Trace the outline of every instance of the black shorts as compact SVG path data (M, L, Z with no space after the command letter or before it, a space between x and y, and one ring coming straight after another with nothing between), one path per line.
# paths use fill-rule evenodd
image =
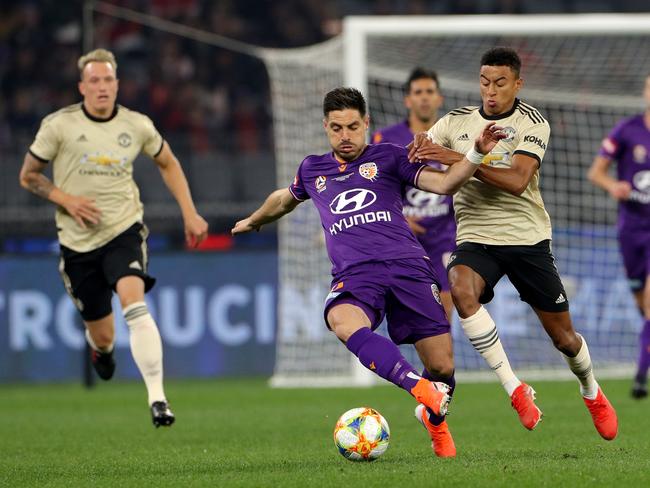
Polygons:
M550 312L563 312L569 309L568 299L555 264L554 256L551 251L550 240L545 240L533 245L512 246L508 245L489 245L467 242L461 243L451 255L448 270L457 265L464 265L469 267L481 276L486 284L484 291L479 299L480 303L488 303L494 296L494 288L503 275L507 275L513 285L519 293L521 300L540 310Z
M147 274L147 254L146 239L149 231L143 224L138 222L100 248L87 252L77 252L61 245L59 269L66 289L85 321L97 320L107 316L112 312L111 304L112 294L119 279L126 276L138 276L142 278L145 284L145 291L149 291L155 284L155 279Z

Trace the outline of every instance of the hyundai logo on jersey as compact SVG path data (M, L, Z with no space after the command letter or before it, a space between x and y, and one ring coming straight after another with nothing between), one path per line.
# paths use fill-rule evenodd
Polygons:
M359 188L348 190L337 195L330 204L330 209L333 214L345 214L361 210L369 206L375 202L377 198L376 194L370 190Z

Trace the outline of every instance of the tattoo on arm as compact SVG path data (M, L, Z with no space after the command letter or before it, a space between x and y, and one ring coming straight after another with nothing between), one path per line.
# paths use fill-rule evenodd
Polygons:
M37 160L28 154L25 159L20 175L20 178L22 186L38 196L47 199L54 188L54 185L50 179L46 177L43 173L47 165Z
M50 194L54 187L53 183L44 175L40 173L32 172L34 173L29 174L28 181L28 188L31 192L44 199L48 199Z

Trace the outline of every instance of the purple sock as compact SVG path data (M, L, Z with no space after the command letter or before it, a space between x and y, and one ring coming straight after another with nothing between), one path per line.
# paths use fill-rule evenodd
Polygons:
M640 348L638 362L638 366L636 378L636 381L645 384L647 380L647 374L650 363L650 319L645 321L643 328L640 335Z
M455 380L455 376L453 372L450 377L439 375L433 375L429 373L425 368L422 375L422 376L430 381L435 382L441 382L445 383L450 387L449 396L452 397L454 392L456 383ZM435 415L431 409L427 408L428 413L430 422L434 425L440 425L444 420L445 416Z
M404 358L395 344L388 339L378 334L373 333L369 328L363 327L350 336L346 344L347 348L354 354L365 367L387 380L411 393L411 389L416 385L420 377L413 367Z

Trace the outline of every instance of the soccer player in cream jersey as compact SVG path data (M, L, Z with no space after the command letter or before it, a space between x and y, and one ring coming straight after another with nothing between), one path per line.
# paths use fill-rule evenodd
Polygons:
M463 329L472 344L496 373L524 427L532 431L541 419L542 411L534 404L535 392L530 386L520 381L512 370L492 318L482 305L492 300L494 285L506 274L524 301L531 305L556 348L561 352L580 384L580 391L597 430L604 439L611 440L617 435L618 425L616 413L596 381L586 341L573 328L566 294L556 268L551 248L551 224L539 191L539 171L549 141L550 125L534 107L516 97L524 82L520 76L521 61L515 50L499 47L488 50L482 57L479 77L482 105L457 108L439 120L427 133L416 135L409 157L414 160L436 160L453 166L472 145L471 136L488 121L500 123L506 135L486 157L474 176L454 195L454 207L457 224L457 249L451 256L448 271L453 301L460 316Z
M650 364L650 75L645 78L644 98L646 106L645 113L621 120L603 141L600 151L594 160L589 172L589 179L596 185L607 191L611 197L619 202L618 227L618 238L624 265L631 289L643 318L643 324L639 339L639 352L637 370L631 392L632 398L641 399L647 396L647 377ZM609 166L616 160L616 178L608 174Z
M503 136L493 122L476 129L479 136L461 161L445 172L420 164L409 164L405 147L389 144L365 144L365 137L369 122L364 98L359 91L351 88L337 88L326 95L323 102L324 126L333 152L309 156L303 160L290 187L273 192L251 216L236 223L233 234L256 230L290 212L302 201L312 199L320 216L333 275L331 292L326 299L324 317L327 325L365 367L411 394L421 405L416 406L416 416L428 431L435 454L441 457L455 457L456 449L444 417L455 382L450 327L439 297L440 285L428 256L409 228L402 211L402 195L406 185L441 194L453 193L477 168L483 157ZM426 369L422 376L402 356L396 344L413 343ZM386 315L391 340L373 332Z
M133 161L141 151L151 157L158 166L165 183L181 208L188 244L195 246L207 236L207 223L196 211L185 176L178 161L149 118L116 104L118 88L117 65L112 52L98 48L81 57L78 62L80 73L79 89L83 102L66 107L45 117L24 160L19 182L25 189L56 204L56 222L61 251L59 268L65 287L78 309L86 327L86 338L92 350L93 365L101 379L108 380L114 375L114 324L111 300L113 291L117 292L129 330L131 351L146 385L153 423L157 427L171 425L176 419L169 407L163 388L162 344L158 330L144 300L144 295L156 282L147 272L146 228L143 223L143 208L133 176ZM53 182L42 173L50 162L53 167Z

